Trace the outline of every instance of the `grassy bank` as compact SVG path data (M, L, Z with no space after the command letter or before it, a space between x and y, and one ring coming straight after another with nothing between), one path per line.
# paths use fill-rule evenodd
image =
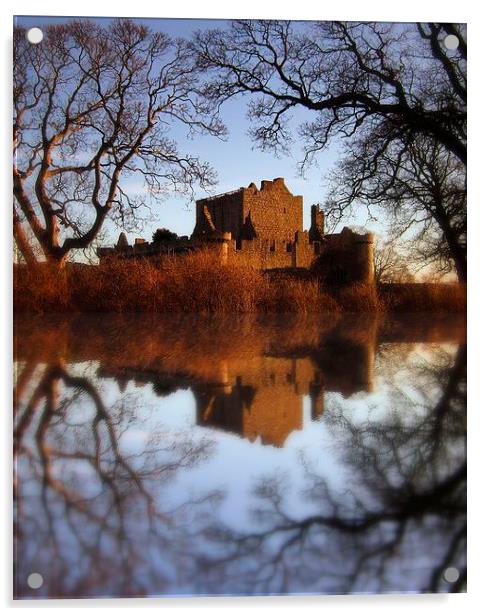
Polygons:
M14 266L14 310L21 312L199 312L207 313L232 312L244 313L255 312L271 313L276 312L398 312L460 312L466 310L466 287L459 285L420 284L383 285L377 289L374 285L354 284L343 287L325 288L314 278L282 272L271 275L243 266L234 264L221 266L211 254L201 252L181 257L166 257L157 265L144 261L130 261L106 263L99 266L87 266L71 264L61 271L44 264L32 270L20 266Z

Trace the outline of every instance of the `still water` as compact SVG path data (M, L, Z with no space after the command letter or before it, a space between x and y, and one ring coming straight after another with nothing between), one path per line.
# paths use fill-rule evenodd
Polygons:
M15 595L19 598L224 594L429 592L465 590L466 580L466 353L464 316L427 315L382 318L352 315L220 317L123 315L17 317L15 326L14 455L15 513L14 517ZM27 578L35 571L44 579L40 589L29 589ZM447 582L443 572L455 566L459 580Z

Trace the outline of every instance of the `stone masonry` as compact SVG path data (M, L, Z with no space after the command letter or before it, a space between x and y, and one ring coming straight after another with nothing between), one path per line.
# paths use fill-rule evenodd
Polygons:
M325 214L318 205L312 205L310 231L303 230L303 197L293 195L286 186L283 177L272 180L263 180L259 189L254 183L230 192L196 201L196 224L191 236L150 243L143 240L136 240L133 246L128 245L125 235L121 234L117 245L112 248L99 248L98 253L100 260L115 258L157 258L167 254L179 254L204 248L214 250L224 262L240 262L262 270L295 269L299 268L314 269L320 276L333 282L373 282L373 234L358 234L347 228L336 234L325 234Z

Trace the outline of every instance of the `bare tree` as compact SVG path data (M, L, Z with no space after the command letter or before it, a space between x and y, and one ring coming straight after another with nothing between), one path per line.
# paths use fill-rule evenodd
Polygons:
M412 227L417 235L417 256L428 264L434 262L443 272L454 267L460 280L466 280L466 82L466 26L450 24L398 24L330 22L303 24L280 21L237 21L228 29L197 33L194 44L200 63L211 75L205 86L205 95L220 105L232 97L244 94L250 95L249 112L253 137L262 148L277 151L286 149L294 129L289 122L295 109L302 108L309 111L309 120L300 126L298 132L304 143L303 167L339 136L345 148L345 157L338 165L335 185L328 200L329 220L340 220L354 204L368 207L379 204L395 225L392 232L398 236ZM455 35L459 40L458 50L448 51L442 42L446 35Z
M330 188L326 206L328 217L332 224L351 214L358 204L366 204L370 214L375 217L380 213L389 221L390 237L407 239L409 246L408 255L418 270L430 266L436 273L443 274L454 271L460 281L467 281L467 203L466 170L461 162L441 145L428 138L400 139L381 147L383 126L379 126L365 136L349 144L346 154L332 174Z
M378 242L374 247L374 270L375 280L377 284L396 282L411 282L415 279L408 266L407 259L402 255L390 240L385 242Z
M263 147L275 148L284 144L289 137L285 122L293 108L303 107L314 113L315 119L302 127L302 133L307 139L307 155L324 148L335 135L350 136L384 119L388 120L389 133L384 137L390 141L404 134L421 135L431 137L466 163L466 45L464 28L451 24L431 24L425 25L370 23L322 22L304 26L286 21L235 21L229 30L213 30L197 34L194 44L202 67L213 72L214 78L207 82L204 94L220 104L232 97L244 93L256 95L250 104L251 116L254 120L254 136ZM451 32L458 37L460 44L456 53L449 53L442 47L442 39Z
M62 265L72 250L87 248L97 236L108 216L126 228L140 215L145 199L133 194L126 183L127 178L135 175L144 180L151 196L157 199L170 185L178 190L189 190L197 182L204 188L214 183L214 174L209 165L190 155L180 153L176 142L170 135L174 124L182 125L190 133L201 132L219 136L224 130L220 122L194 93L199 78L187 46L182 40L171 41L164 33L156 32L125 18L103 26L84 20L46 27L44 40L36 46L27 42L24 29L16 28L14 35L14 105L13 128L14 230L16 242L27 262L34 262L21 223L28 225L42 250L45 259Z

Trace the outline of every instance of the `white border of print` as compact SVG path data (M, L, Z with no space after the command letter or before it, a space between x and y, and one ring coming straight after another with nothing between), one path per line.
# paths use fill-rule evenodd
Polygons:
M3 395L1 437L1 500L0 511L3 537L0 566L0 592L4 607L26 612L32 608L43 611L59 608L68 613L77 608L89 608L106 616L124 609L154 608L179 614L195 610L203 615L218 612L254 610L285 614L301 609L311 614L330 610L344 614L359 613L364 616L393 612L397 615L414 612L443 615L476 613L485 600L482 594L486 569L485 528L483 521L486 509L483 503L485 488L485 440L487 433L487 414L481 390L486 354L484 322L487 309L485 298L485 244L487 203L485 197L486 125L486 9L478 2L408 0L404 2L349 0L345 3L303 2L298 3L250 0L240 4L209 0L204 3L192 0L179 4L156 3L152 0L138 0L136 4L94 0L71 4L58 0L48 0L44 4L34 0L5 0L1 9L2 48L1 75L2 136L1 145L2 169L1 248L2 311L1 328L3 368L0 372L0 381ZM10 204L12 191L10 170L11 58L12 18L13 14L28 15L237 18L343 19L389 21L447 21L468 23L469 53L469 149L470 159L469 182L469 250L470 272L468 325L469 329L469 479L469 568L468 593L457 595L399 595L236 598L57 600L12 602L11 438L12 344L11 272L12 242Z

